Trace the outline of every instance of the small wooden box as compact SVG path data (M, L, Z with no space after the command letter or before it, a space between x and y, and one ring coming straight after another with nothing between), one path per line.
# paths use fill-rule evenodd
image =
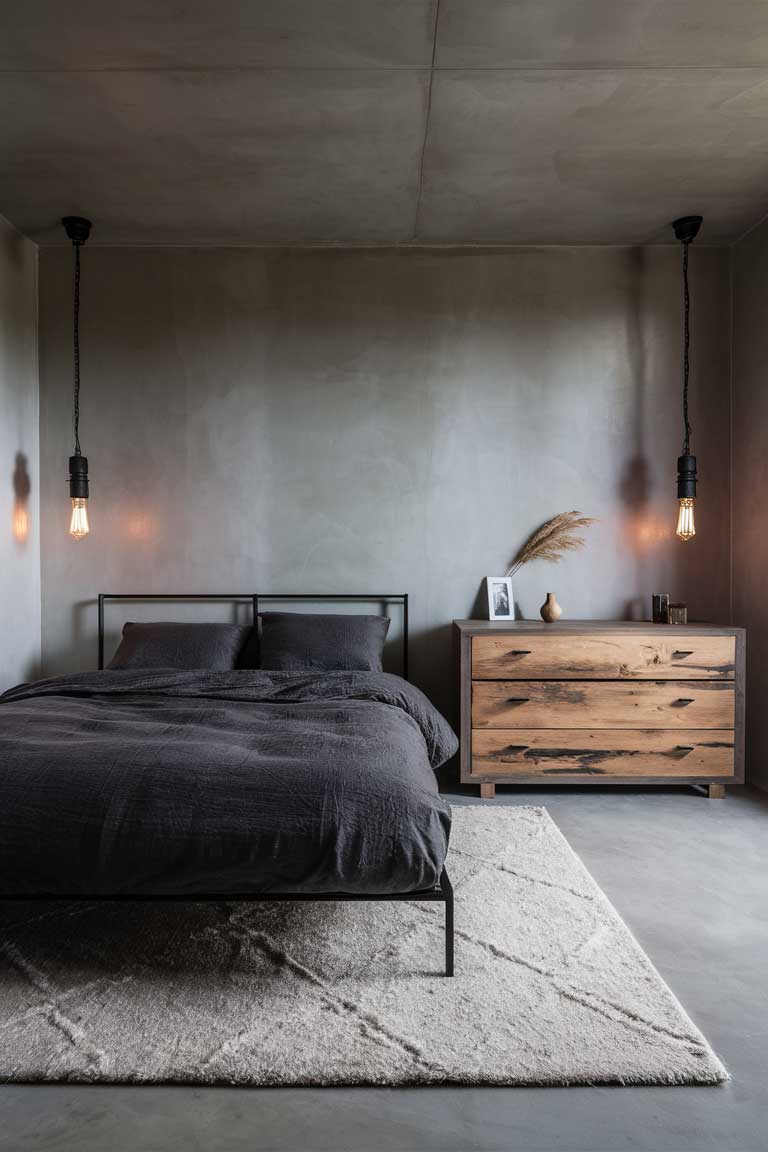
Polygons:
M743 781L745 630L705 625L670 626L641 622L571 621L558 623L455 621L460 686L461 781L480 784L481 796L493 797L496 783L707 784L711 796L722 796L727 779Z

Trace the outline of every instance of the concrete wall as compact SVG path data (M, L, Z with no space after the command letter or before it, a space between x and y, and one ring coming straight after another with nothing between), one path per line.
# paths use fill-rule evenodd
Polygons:
M765 705L768 693L768 383L766 376L768 359L768 225L763 224L733 249L734 277L733 541L734 622L747 628L747 771L750 782L768 789L768 723Z
M40 573L37 326L37 249L0 217L0 691L38 674L40 661Z
M41 447L43 463L43 654L46 673L94 666L95 596L99 590L406 590L413 595L413 676L444 707L451 698L450 620L472 614L484 575L502 574L521 539L550 515L573 507L600 518L584 551L556 567L537 564L519 573L514 592L522 614L535 617L546 591L554 590L569 617L622 617L647 613L652 591L665 590L689 603L692 617L727 621L729 602L729 252L699 247L692 254L695 338L691 408L702 484L697 539L686 546L675 539L675 466L680 447L681 305L676 247L477 250L86 249L83 258L83 374L81 440L92 466L92 535L78 544L67 538L66 463L70 449L71 253L65 249L41 250Z

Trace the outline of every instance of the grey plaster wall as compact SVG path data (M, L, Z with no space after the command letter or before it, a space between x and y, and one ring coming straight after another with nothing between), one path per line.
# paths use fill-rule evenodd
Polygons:
M768 789L768 724L765 706L768 690L768 451L768 385L765 378L768 359L768 327L765 320L768 307L768 225L764 224L734 248L734 317L733 508L733 581L735 622L747 628L747 768L750 781Z
M35 247L0 217L0 691L37 674L40 661L39 442L38 433L37 306L37 252Z
M413 676L445 708L452 698L450 620L473 613L484 575L502 574L521 539L551 514L573 507L600 518L584 551L558 566L533 565L518 576L514 592L523 615L535 616L547 590L555 590L569 617L620 617L647 613L651 591L664 590L689 603L692 617L727 620L729 605L729 436L730 292L728 251L698 247L692 255L696 345L691 405L702 485L697 538L686 546L675 539L675 467L681 439L680 382L681 323L678 249L583 248L440 250L85 249L83 264L83 380L81 438L92 465L92 535L78 544L67 538L66 461L70 450L70 252L41 250L41 446L43 466L43 655L46 674L94 665L95 593L104 590L406 590L413 596Z

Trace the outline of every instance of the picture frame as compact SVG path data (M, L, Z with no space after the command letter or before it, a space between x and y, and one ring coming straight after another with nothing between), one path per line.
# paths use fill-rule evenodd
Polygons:
M486 585L488 601L488 620L515 620L515 609L511 576L503 577L486 577Z

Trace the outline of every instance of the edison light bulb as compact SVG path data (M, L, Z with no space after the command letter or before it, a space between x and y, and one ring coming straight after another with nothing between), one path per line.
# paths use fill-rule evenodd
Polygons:
M79 540L89 533L89 526L87 504L88 502L86 498L71 498L72 511L69 532L72 537Z
M694 511L694 500L690 498L681 498L679 501L679 512L676 533L678 537L685 541L690 539L695 536Z

